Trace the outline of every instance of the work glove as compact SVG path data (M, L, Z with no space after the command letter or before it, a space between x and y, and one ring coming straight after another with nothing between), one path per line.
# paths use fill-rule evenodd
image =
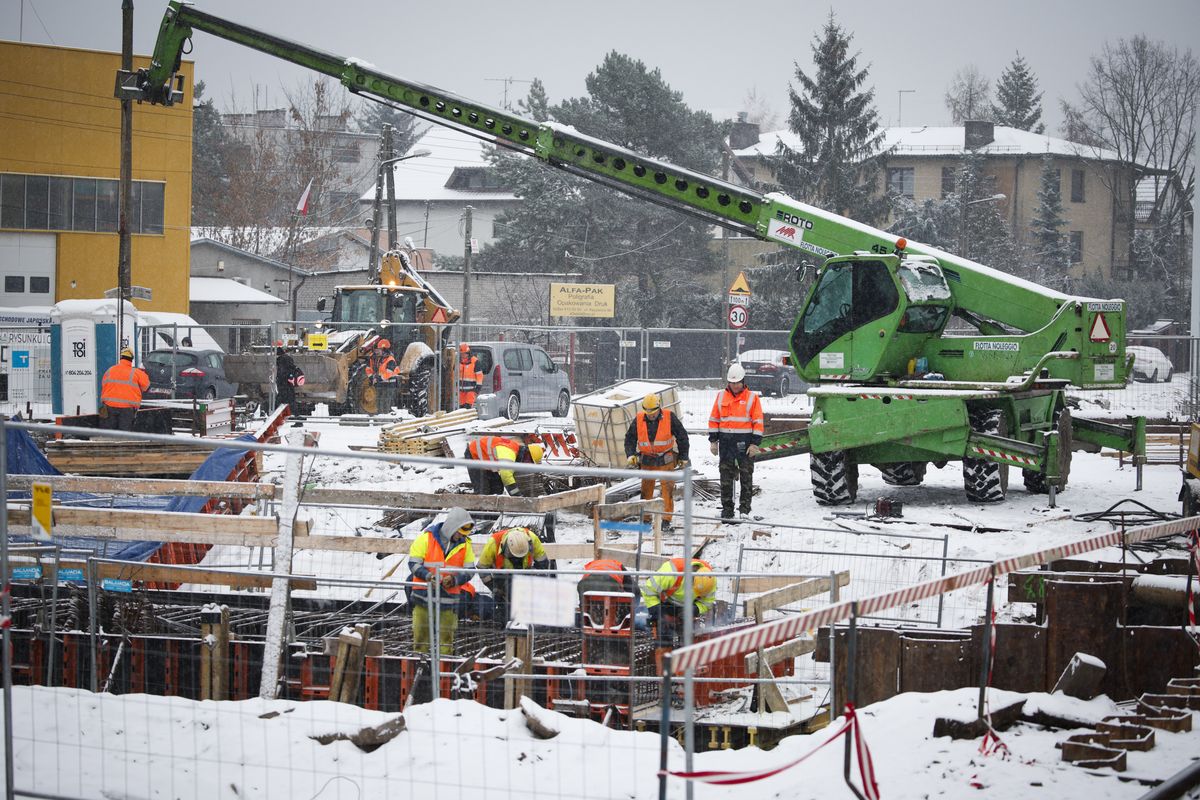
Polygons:
M454 587L455 581L455 575L447 573L440 577L440 582L443 588L449 589Z
M640 462L640 458L636 455L630 455L627 459L627 465L630 469L639 467Z
M710 451L713 456L717 456L719 453L719 446L718 442L712 441L714 442L710 442Z
M762 452L762 448L756 445L750 444L746 451L747 455L753 458Z
M510 496L517 497L521 496L521 492L519 486L515 483L505 486L506 493Z

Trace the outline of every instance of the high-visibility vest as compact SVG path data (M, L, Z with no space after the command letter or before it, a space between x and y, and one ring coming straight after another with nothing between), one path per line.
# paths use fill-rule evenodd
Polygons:
M468 449L473 459L484 461L515 461L516 456L522 445L519 441L497 436L486 436L469 442ZM513 455L511 458L501 458L498 449L502 447L512 451Z
M460 394L465 393L469 393L474 394L479 388L482 381L482 373L479 372L477 367L478 357L472 356L467 362L459 361L459 388Z
M760 399L755 392L745 388L735 396L726 388L716 398L710 415L709 432L740 434L755 434L761 436L764 431L763 416Z
M394 377L399 374L394 357L391 353L380 354L379 350L374 350L370 356L365 370L367 375L373 375L377 374L381 380L390 380Z
M525 561L524 565L517 563L510 564L507 559L502 546L504 537L511 529L502 529L491 534L492 543L495 549L494 568L499 569L511 568L518 569L526 569L538 560L539 551L544 558L545 552L540 540L529 528L520 528L530 537L530 551L521 561Z
M414 543L414 549L422 538L428 537L425 547L423 563L436 576L440 566L460 568L465 566L467 554L470 548L470 541L469 536L465 541L454 547L448 557L444 553L443 549L437 537L430 531L425 531ZM469 583L442 589L445 594L456 595L461 593L475 594ZM413 574L412 580L415 585L412 591L427 594L427 581Z
M636 418L638 443L637 448L640 454L650 456L657 456L671 451L676 446L675 438L671 435L670 411L664 408L661 412L654 438L650 438L646 414L644 411L639 411Z
M150 387L149 376L142 370L133 366L131 361L122 359L106 371L102 379L101 400L105 405L117 408L136 408L140 406L143 392Z
M623 563L615 559L599 559L591 561L584 565L584 570L590 572L599 572L611 578L617 582L618 586L624 587L623 577L622 574L625 570Z

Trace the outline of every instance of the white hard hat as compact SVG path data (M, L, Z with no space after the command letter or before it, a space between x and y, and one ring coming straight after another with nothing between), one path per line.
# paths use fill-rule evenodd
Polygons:
M729 367L727 375L727 381L731 383L743 382L745 375L745 371L740 363L734 363Z
M512 529L507 532L503 538L503 546L510 556L518 559L523 558L529 553L530 545L529 535L524 530L518 529Z

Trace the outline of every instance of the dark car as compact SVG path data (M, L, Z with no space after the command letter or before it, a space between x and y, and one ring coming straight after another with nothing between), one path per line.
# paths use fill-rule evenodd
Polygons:
M799 377L796 370L791 364L791 356L787 351L760 349L747 351L740 354L739 360L745 371L745 383L747 387L764 395L777 395L782 397L792 393L798 393L806 391L806 385Z
M143 366L152 383L146 394L147 398L171 398L173 389L175 398L217 399L233 397L237 391L237 385L228 381L225 376L224 365L224 353L219 350L183 349L172 350L154 350L144 357Z

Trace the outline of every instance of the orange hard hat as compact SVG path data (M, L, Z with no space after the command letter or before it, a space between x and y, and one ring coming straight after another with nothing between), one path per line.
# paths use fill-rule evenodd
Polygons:
M466 343L462 343L459 347L460 353L470 353L470 346Z
M391 346L391 342L386 339L380 339L377 343L377 347L381 349L389 349Z

